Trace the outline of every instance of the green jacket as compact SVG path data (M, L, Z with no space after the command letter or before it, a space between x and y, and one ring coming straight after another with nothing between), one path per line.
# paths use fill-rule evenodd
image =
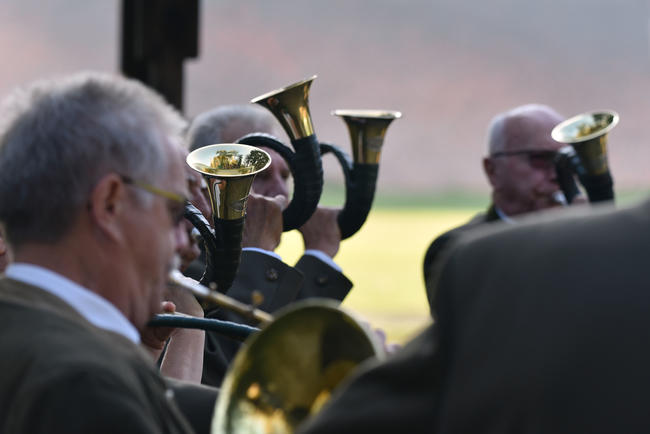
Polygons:
M0 278L0 347L3 355L0 359L0 432L5 433L187 433L192 431L176 405L173 392L169 391L166 384L145 352L123 336L94 327L71 307L57 297L35 287L6 278Z

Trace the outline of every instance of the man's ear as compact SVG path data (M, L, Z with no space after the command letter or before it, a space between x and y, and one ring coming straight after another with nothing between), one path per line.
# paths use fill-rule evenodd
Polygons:
M123 238L121 216L125 208L128 193L125 185L121 178L117 174L111 173L101 177L91 192L89 200L89 211L92 221L103 235L118 241Z
M482 161L484 171L489 182L494 188L495 185L495 178L496 168L493 160L489 157L484 157Z

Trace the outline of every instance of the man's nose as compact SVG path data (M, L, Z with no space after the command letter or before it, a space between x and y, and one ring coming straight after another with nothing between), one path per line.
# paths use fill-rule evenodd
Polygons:
M274 197L278 195L282 195L288 198L288 188L286 180L279 174L274 176L271 180L269 187L266 194L270 197Z
M189 231L188 226L190 223L186 220L182 220L184 221L174 227L173 235L174 239L175 249L176 252L181 252L186 249L190 248Z

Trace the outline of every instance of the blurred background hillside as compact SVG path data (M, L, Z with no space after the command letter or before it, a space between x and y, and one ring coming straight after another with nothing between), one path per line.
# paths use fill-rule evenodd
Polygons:
M393 122L388 131L381 161L376 206L363 230L344 243L338 258L356 285L348 304L359 309L388 330L390 336L401 340L429 318L420 275L421 258L429 241L441 231L460 223L488 204L488 188L481 169L485 131L492 116L513 106L534 102L548 104L567 116L595 109L614 109L622 115L620 124L610 135L610 160L618 197L624 201L638 198L650 190L647 165L650 160L650 113L649 8L647 0L576 0L568 1L496 0L339 0L317 1L291 0L202 0L199 58L186 63L185 113L189 118L215 105L247 103L253 97L318 73L310 91L310 107L318 138L349 149L347 131L342 121L329 114L335 108L369 108L401 110L404 118ZM86 69L119 71L119 0L86 1L70 0L3 0L0 4L0 53L4 61L0 73L0 96L17 85L42 77ZM326 203L342 203L340 170L331 158L326 161ZM291 259L291 252L300 250L300 239L294 232L283 241L282 254Z
M328 113L334 108L379 108L401 110L405 116L389 128L379 179L380 193L413 192L432 194L454 191L487 192L480 168L486 127L492 115L516 105L531 102L549 103L567 116L598 108L610 108L621 112L621 123L611 135L611 163L619 190L644 189L650 185L646 167L650 154L648 129L650 72L648 37L648 5L646 0L622 0L614 3L601 0L545 1L516 0L468 1L443 0L269 1L202 0L200 58L187 63L185 108L189 117L218 104L247 103L252 97L318 73L309 98L316 131L321 139L335 142L347 150L348 142L343 122ZM35 78L82 69L119 70L119 0L81 2L74 0L3 0L0 4L0 49L5 63L0 72L0 93ZM340 179L334 167L326 171L329 179Z

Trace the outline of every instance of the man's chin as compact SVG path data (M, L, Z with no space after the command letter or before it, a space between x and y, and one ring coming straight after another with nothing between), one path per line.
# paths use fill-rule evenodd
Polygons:
M541 212L547 210L555 209L560 208L563 206L553 201L543 200L545 201L538 201L531 206L529 213Z
M175 270L179 269L182 263L182 260L180 255L179 254L175 254L168 264L167 264L165 276L165 281L168 280L169 273L174 270Z
M566 205L566 200L563 201L564 195L559 191L560 195L556 195L557 192L551 193L538 196L535 202L535 211L541 211L545 209L555 208L562 207Z

